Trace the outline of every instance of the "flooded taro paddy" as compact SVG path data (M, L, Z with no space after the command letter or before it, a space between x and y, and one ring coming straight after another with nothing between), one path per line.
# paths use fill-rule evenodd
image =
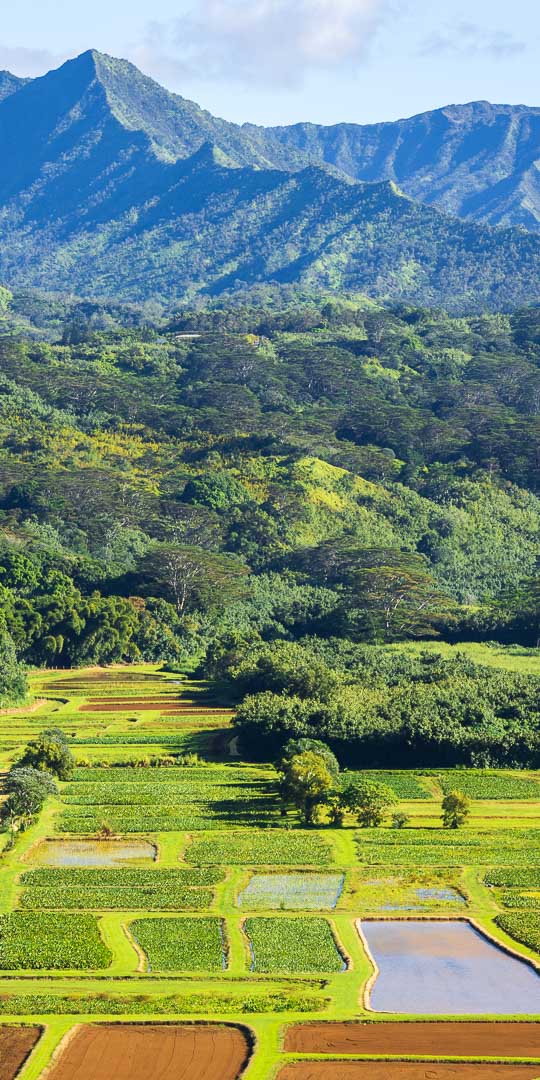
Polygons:
M527 962L508 953L465 920L385 920L359 921L359 931L364 937L378 971L370 993L370 1007L378 1012L430 1015L534 1015L540 1013L540 974Z

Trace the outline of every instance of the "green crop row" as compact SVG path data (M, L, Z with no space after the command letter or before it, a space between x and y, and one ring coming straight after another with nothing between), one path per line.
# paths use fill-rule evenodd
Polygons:
M218 834L214 837L198 839L191 842L184 857L188 863L196 865L243 865L248 866L262 865L315 866L328 864L331 860L331 851L328 845L318 833L308 833L278 830L267 830L260 832L255 832Z
M262 810L237 806L236 811L233 804L217 808L201 804L194 806L185 805L179 810L175 807L166 805L145 813L141 807L117 807L105 805L93 808L87 811L67 809L60 818L58 827L61 832L82 835L96 835L105 820L116 834L177 831L193 831L218 830L229 824L250 827L268 824L268 815Z
M141 887L116 888L112 887L88 887L32 888L24 890L19 902L19 908L35 910L88 910L95 911L118 910L128 911L191 910L204 910L209 908L214 898L213 892L207 889L181 888L175 885L149 885Z
M495 920L497 925L510 936L519 942L532 950L540 953L540 913L519 912L499 915Z
M100 869L72 867L55 868L43 867L27 871L20 876L20 883L25 886L40 887L55 887L94 886L124 888L131 886L138 888L145 886L156 886L196 887L213 885L223 880L225 875L221 869L212 867L175 868L155 869L113 868Z
M510 890L503 893L500 898L502 905L506 908L512 909L533 910L540 910L540 893L533 895L527 895L519 892L519 890Z
M195 740L197 749L201 749L201 745L209 740L209 734L204 732L194 734L178 734L148 735L122 734L114 735L108 734L100 735L78 736L70 740L70 746L130 746L134 745L149 746L168 746L184 750L193 750Z
M450 844L435 844L430 847L419 845L404 846L399 849L399 860L403 866L442 866L453 867L482 865L486 863L512 864L517 862L521 864L527 864L535 854L532 846L520 852L513 848L502 845L490 847L456 847ZM397 858L397 852L389 845L378 848L374 846L366 847L359 842L358 846L360 863L369 866L392 864L394 858Z
M429 847L436 843L448 843L457 848L483 847L500 843L502 838L505 846L520 849L526 842L538 851L540 843L540 829L505 828L503 833L493 829L467 829L455 831L437 830L430 828L408 828L401 830L386 828L365 829L356 835L356 839L367 845L394 847L424 846Z
M184 766L172 765L161 768L146 765L136 766L119 764L109 766L82 766L75 769L66 790L75 792L75 786L80 783L93 784L103 783L108 784L136 784L184 782L192 781L199 785L210 784L251 783L267 778L267 774L240 767L218 767L202 764L194 766Z
M94 916L85 914L65 915L60 919L56 914L21 912L14 912L0 917L0 970L31 969L60 969L64 970L79 969L103 969L109 966L112 958L100 935L97 920Z
M163 996L143 995L109 996L102 994L85 993L84 996L57 996L52 994L0 995L0 1015L26 1016L63 1015L172 1015L208 1014L209 999L207 994L189 993L185 995ZM252 992L237 994L212 993L211 1003L213 1015L226 1014L279 1013L309 1013L321 1011L329 1005L329 999L295 991L287 992Z
M344 969L345 963L334 938L330 925L326 919L314 917L303 918L269 917L246 918L244 929L249 941L252 958L252 971L264 973L283 973L336 972Z
M245 786L224 783L220 786L203 782L179 782L175 783L149 784L125 784L73 785L63 792L64 800L69 807L103 805L135 806L142 805L164 805L179 806L187 801L197 803L226 800L249 800L260 795L260 785L249 788Z
M96 835L105 820L115 834L139 834L147 832L184 831L212 829L214 823L209 817L186 813L181 815L163 812L150 814L122 812L117 812L104 805L99 812L84 816L69 812L63 814L59 822L59 832L80 835ZM219 828L222 822L216 822L215 827Z
M373 830L364 831L356 835L355 839L360 863L366 865L438 865L451 866L492 864L527 865L535 861L538 851L538 832L534 830L505 830L503 834L469 832L453 833L435 832L431 830Z
M174 918L138 919L130 924L130 930L134 938L147 957L149 971L220 971L226 966L226 958L223 923L221 919L215 918Z
M492 869L485 875L484 882L487 885L526 888L540 888L540 866L511 867Z
M531 778L487 772L480 770L460 770L450 774L443 774L438 778L444 793L457 789L474 799L495 800L500 799L505 800L536 799L540 798L540 785L537 780Z
M399 799L406 801L413 800L428 800L433 798L432 794L422 787L415 775L407 772L386 772L369 770L365 772L347 772L343 774L342 781L344 785L360 778L372 780L379 783L383 783L392 789Z

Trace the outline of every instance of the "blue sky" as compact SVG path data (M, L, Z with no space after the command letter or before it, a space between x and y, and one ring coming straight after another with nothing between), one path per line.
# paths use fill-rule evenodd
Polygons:
M152 0L89 0L20 0L3 12L0 39L0 66L21 74L37 75L90 47L129 59L171 89L193 99L216 114L240 122L284 124L304 120L326 123L389 120L452 103L483 99L498 102L540 105L538 72L540 49L540 6L536 0L446 0L306 0Z

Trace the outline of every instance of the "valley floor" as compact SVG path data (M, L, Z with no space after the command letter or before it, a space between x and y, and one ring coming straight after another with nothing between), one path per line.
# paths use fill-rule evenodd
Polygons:
M397 1078L540 1078L540 772L492 770L384 772L409 820L405 828L358 829L351 820L342 828L302 828L293 814L281 818L273 765L254 765L238 756L231 711L213 698L211 687L144 665L126 668L41 672L32 678L38 708L7 711L0 717L0 772L6 771L30 737L45 727L60 727L68 736L78 764L74 774L48 802L38 821L8 849L7 833L0 838L0 1080L38 1080L53 1061L50 1080L136 1080L156 1075L193 1080L271 1080L338 1080L342 1077ZM463 1014L450 995L429 1012L414 1014L415 984L423 964L441 966L449 986L464 978ZM403 997L395 996L395 1011L376 1011L377 983L400 964L399 928L420 927ZM476 945L463 957L426 946L422 920L445 927L468 926ZM440 827L440 798L456 785L473 799L468 825L454 834ZM398 936L387 953L371 958L371 929L388 920ZM479 965L487 949L494 970L488 977ZM482 993L493 992L491 1011L482 1012Z

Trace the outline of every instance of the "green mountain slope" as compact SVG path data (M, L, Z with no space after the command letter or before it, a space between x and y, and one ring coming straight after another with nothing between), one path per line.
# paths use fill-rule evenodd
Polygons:
M288 150L308 156L311 161L331 164L356 179L371 182L387 179L395 182L412 197L464 218L494 225L518 225L534 231L540 230L540 108L491 104L481 101L461 106L455 105L394 122L368 125L342 124L331 126L304 124L272 129L252 129L263 142L278 140Z
M132 65L90 51L47 75L24 84L0 103L0 146L6 165L0 177L0 278L8 285L77 291L81 294L139 301L154 298L166 303L270 282L296 284L309 288L360 290L376 298L446 305L451 311L514 307L540 298L540 238L518 231L492 229L452 218L403 196L393 183L359 184L331 165L299 167L315 153L315 145L284 146L284 137L220 121L141 75ZM343 167L348 163L334 153L335 163Z
M25 209L30 228L21 233L19 217L4 226L0 272L7 281L46 288L73 289L90 296L114 296L127 300L144 300L151 297L167 302L269 282L329 290L353 289L374 297L443 304L455 311L480 307L508 307L540 297L540 238L515 231L495 231L447 217L404 197L391 184L363 185L345 181L313 166L292 175L273 170L228 167L225 155L209 145L173 166L154 161L139 132L105 192L100 185L105 166L102 149L87 158L86 167L95 169L90 181L94 194L93 223L89 222L88 207L65 194L63 217L47 213L38 221L35 202ZM69 172L55 176L41 195L43 210L52 209L69 180ZM110 119L117 147L126 146L127 133Z
M496 105L483 101L451 106L394 122L367 125L339 124L330 126L302 123L286 127L264 128L252 124L236 125L214 116L191 101L165 90L130 63L91 50L36 82L38 98L48 107L49 94L54 98L58 81L72 87L80 77L100 87L111 113L129 132L144 132L155 155L168 162L194 154L206 141L217 144L238 163L292 170L311 164L329 164L352 178L368 182L391 180L414 198L464 218L494 225L519 226L535 231L540 230L540 107ZM30 82L2 71L0 75L0 103ZM79 103L84 112L92 103L88 97ZM21 117L27 120L26 111L21 102Z

